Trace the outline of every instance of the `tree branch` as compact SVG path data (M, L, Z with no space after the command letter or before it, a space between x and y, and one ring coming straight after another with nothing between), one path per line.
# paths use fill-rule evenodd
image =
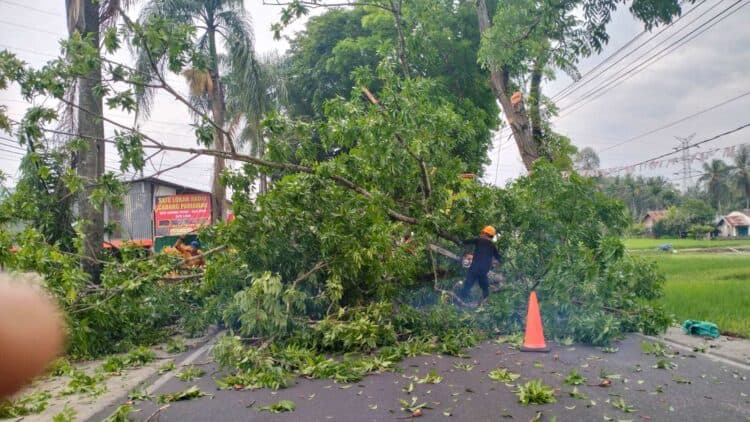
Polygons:
M328 263L324 261L318 261L314 267L298 277L291 283L293 287L295 287L310 276L316 272L326 267Z
M193 256L186 258L182 261L182 265L183 265L195 260L201 259L214 253L222 251L228 248L228 246L226 245L222 245L217 247L216 247L204 252L202 252L194 256Z
M364 6L373 7L392 12L390 8L381 4L358 1L344 1L340 2L326 3L314 0L300 0L298 3L311 8L323 8L344 7L351 6L349 7ZM279 6L288 6L296 3L292 1L286 1L276 0L272 2L271 0L263 0L262 5Z
M179 163L162 170L160 170L148 176L143 177L146 178L151 178L156 177L162 174L181 167L186 164L200 157L200 155L196 154L194 154L189 158Z
M401 135L396 131L395 136L398 142L417 163L419 165L423 188L423 196L425 200L428 200L431 195L431 184L424 160L410 149ZM364 87L362 89L365 94L371 103L379 107L382 112L386 112L385 108L369 90L368 88Z
M464 301L451 291L444 290L439 288L438 283L437 271L436 262L431 248L428 248L431 260L432 267L434 279L433 285L433 289L438 293L447 295L452 297L453 300L461 306L466 307L470 307Z
M164 144L145 134L139 131L120 123L108 118L104 116L93 112L85 108L80 106L69 100L62 98L57 99L67 105L68 105L102 120L113 125L117 127L129 131L127 132L136 133L140 135L145 139L152 143L159 148L163 148L166 146ZM107 139L103 139L101 140L108 141Z
M205 121L209 122L213 127L224 135L230 147L231 153L236 153L234 143L231 134L225 130L215 122L207 115L191 104L190 101L185 98L176 91L166 80L161 73L153 58L150 50L147 44L144 44L143 47L154 75L157 77L163 89L175 97L178 101L182 103L197 115L201 117ZM127 26L130 30L135 32L136 30L131 19L120 9L119 9Z
M170 284L173 284L187 280L203 277L206 274L202 272L198 273L178 276L165 276L161 278L162 280L170 282Z

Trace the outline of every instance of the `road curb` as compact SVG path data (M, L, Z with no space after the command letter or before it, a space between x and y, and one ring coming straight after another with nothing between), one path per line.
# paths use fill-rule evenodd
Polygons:
M119 406L127 401L129 392L139 387L145 386L149 394L155 391L159 382L164 383L170 378L175 376L174 371L162 375L158 374L158 367L155 367L153 371L148 375L144 377L136 384L123 394L105 402L96 402L98 409L92 411L90 416L85 419L86 421L95 422L101 421L113 413ZM191 364L195 359L206 351L209 347L213 345L215 339L221 335L226 331L213 327L201 340L195 344L195 348L186 355L180 355L185 357L181 359L177 358L174 359L175 365L179 366Z
M743 370L750 371L750 365L743 361L733 356L729 356L718 352L712 349L708 351L700 353L701 356L704 356L715 361L723 363ZM664 337L658 337L643 335L645 334L635 333L640 337L646 340L660 342L667 344L672 347L687 352L693 353L693 347L695 346L686 343L677 341L672 338Z

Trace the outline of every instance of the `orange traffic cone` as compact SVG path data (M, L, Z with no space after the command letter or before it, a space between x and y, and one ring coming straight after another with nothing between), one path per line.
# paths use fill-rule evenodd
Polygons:
M535 352L549 352L550 348L546 344L544 337L542 322L536 294L533 290L530 295L526 321L526 328L524 342L520 351Z

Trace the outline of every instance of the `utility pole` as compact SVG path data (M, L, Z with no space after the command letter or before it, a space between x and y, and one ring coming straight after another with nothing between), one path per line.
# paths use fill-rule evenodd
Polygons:
M682 187L683 191L687 192L689 185L689 180L692 175L692 169L690 157L690 145L696 134L694 133L686 137L675 136L679 143L679 147L674 147L675 150L680 150L682 154L682 171L676 174L681 174L682 178Z

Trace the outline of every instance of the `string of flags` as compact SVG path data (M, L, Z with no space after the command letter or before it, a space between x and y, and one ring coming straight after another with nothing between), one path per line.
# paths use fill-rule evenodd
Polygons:
M647 161L636 165L631 165L604 169L582 170L578 172L581 175L591 177L609 176L623 172L630 174L646 170L654 170L672 166L683 162L683 158L679 156L656 160ZM721 158L732 158L741 147L750 144L744 143L725 147L719 147L694 153L687 157L687 161L691 162L696 161L702 162L714 157L717 153L721 152Z

